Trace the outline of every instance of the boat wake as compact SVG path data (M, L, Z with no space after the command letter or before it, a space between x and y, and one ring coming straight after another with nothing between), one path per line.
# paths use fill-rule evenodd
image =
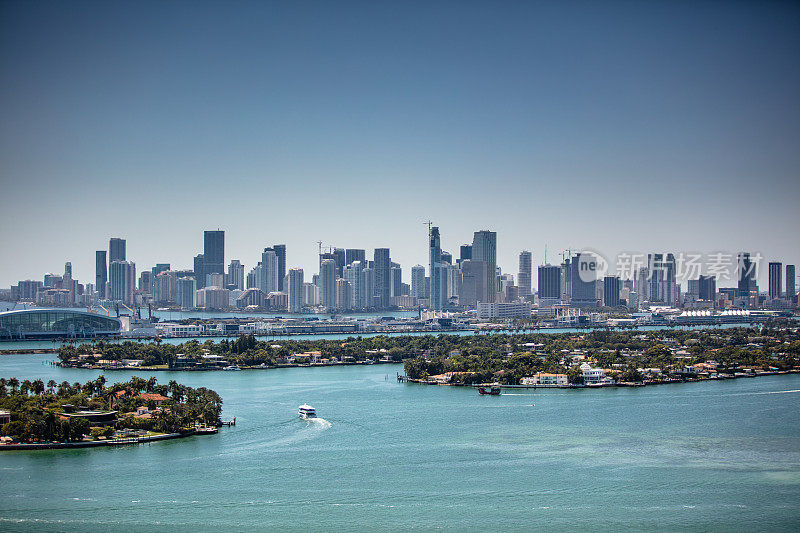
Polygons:
M309 425L314 425L318 426L320 430L329 428L333 425L328 421L318 417L307 419L305 420L311 424Z

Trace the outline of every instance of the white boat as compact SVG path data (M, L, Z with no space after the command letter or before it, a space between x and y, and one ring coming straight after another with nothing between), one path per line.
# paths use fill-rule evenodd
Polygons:
M315 418L316 414L315 410L312 406L305 404L299 406L299 417L303 419Z
M224 371L239 371L242 369L236 365L230 365L223 368Z

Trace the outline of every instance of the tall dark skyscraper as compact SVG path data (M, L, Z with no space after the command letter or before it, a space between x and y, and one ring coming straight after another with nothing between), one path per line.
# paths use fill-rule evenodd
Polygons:
M796 303L795 265L791 265L787 264L785 269L786 283L786 297L791 303Z
M616 276L605 276L603 287L604 298L603 302L606 307L616 307L620 305L620 278Z
M109 247L108 262L109 264L116 261L126 261L126 243L125 239L119 238L111 238L109 242Z
M346 253L345 249L341 248L335 248L333 251L334 258L336 269L336 275L337 279L342 277L343 273L343 268L346 264Z
M519 268L517 282L520 297L527 299L531 296L532 290L532 255L530 251L522 251L519 255Z
M561 300L561 267L554 265L543 265L538 267L538 295L540 299Z
M492 303L496 301L496 297L498 290L496 256L496 242L497 236L496 232L486 230L482 230L474 233L471 255L473 261L481 261L487 264L487 277L484 294L478 298L478 302Z
M203 257L205 274L219 273L224 275L225 269L224 251L225 243L225 236L224 231L217 230L213 231L204 231L204 250Z
M574 307L587 306L597 306L596 285L597 278L595 268L592 268L592 264L596 265L596 260L591 257L584 257L585 254L578 253L572 258L571 265L571 284L572 288L571 297L571 302Z
M99 298L103 299L106 298L106 285L108 277L107 262L107 252L104 250L96 251L96 266L95 289Z
M286 275L286 244L275 244L272 248L277 257L278 265L278 290L282 292L287 292L289 288L284 286L284 282Z
M770 262L768 266L769 298L772 299L776 299L781 298L782 290L782 263L778 262Z
M346 249L345 260L345 264L348 265L352 264L355 261L360 261L363 265L366 261L365 250L363 249Z
M737 265L738 271L738 293L740 298L752 298L755 294L757 290L756 281L756 265L753 264L750 257L750 253L746 252L738 253Z
M698 298L702 300L712 301L716 301L716 278L713 276L708 276L700 275L698 284L699 286L699 291Z
M380 309L385 309L390 307L391 300L390 297L390 271L391 267L390 252L390 248L375 248L374 253L375 292L376 300L376 306Z

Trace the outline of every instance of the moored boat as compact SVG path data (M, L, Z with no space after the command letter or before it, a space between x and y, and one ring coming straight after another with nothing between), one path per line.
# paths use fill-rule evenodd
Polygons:
M500 395L501 393L501 388L498 386L492 386L491 388L487 390L486 388L482 387L478 388L478 391L480 395Z

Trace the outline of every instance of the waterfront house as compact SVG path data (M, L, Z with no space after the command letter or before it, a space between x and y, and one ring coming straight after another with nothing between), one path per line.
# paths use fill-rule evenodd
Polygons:
M584 384L590 385L601 384L612 384L613 380L607 378L603 369L592 367L587 361L581 365L580 368L582 375Z
M7 410L0 409L0 426L10 422L11 420L11 412Z
M522 385L548 387L553 387L568 386L568 379L566 374L558 374L539 372L531 377L525 377L521 378L520 382Z

